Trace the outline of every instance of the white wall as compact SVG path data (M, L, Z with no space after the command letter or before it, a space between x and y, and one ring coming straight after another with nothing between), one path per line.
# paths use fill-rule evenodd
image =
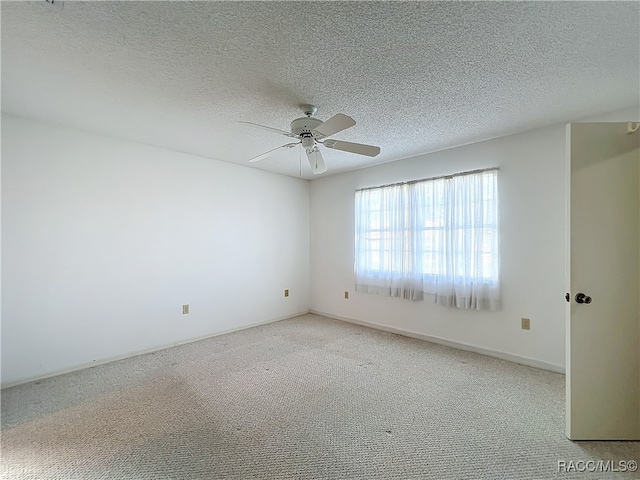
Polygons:
M565 132L563 125L543 129L466 146L313 181L311 185L311 310L335 316L363 321L537 360L540 365L562 371L564 363L564 181ZM494 166L499 167L499 188L501 216L501 273L503 310L496 313L459 310L435 305L430 301L418 302L354 292L353 260L354 192L357 188ZM520 317L531 318L531 331L525 331L520 328ZM344 300L344 290L350 291L350 299Z
M330 315L440 338L529 359L541 366L562 371L564 364L564 126L556 126L312 181L310 203L308 182L158 148L100 136L3 114L2 124L2 385L10 384L299 313L312 309ZM503 310L497 313L451 310L424 302L414 302L353 292L353 194L356 188L489 166L500 166ZM583 121L621 121L638 118L638 108L588 118ZM519 329L522 315L533 320L529 333ZM192 314L181 316L181 304L190 303ZM309 213L311 218L311 276L309 258ZM281 293L285 287L292 291L288 300ZM350 300L344 300L344 290L351 291Z
M309 182L239 166L2 114L2 383L6 385L97 362L308 311L309 301ZM182 303L190 303L192 313L182 316ZM282 296L285 288L292 290L289 299Z
M565 125L557 125L537 130L491 140L312 181L311 186L311 310L338 318L375 325L381 328L466 347L555 371L564 371L565 261ZM416 302L355 292L353 271L354 191L359 188L484 168L498 166L501 219L501 256L502 310L496 313L458 310L435 305L429 301ZM621 121L637 118L638 107L592 117L583 121ZM520 317L531 318L531 331L521 330ZM350 299L344 300L344 291L350 291Z

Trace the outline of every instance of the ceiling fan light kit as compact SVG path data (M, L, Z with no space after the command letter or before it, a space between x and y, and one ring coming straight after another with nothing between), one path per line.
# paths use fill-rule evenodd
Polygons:
M298 142L290 143L277 147L249 160L251 163L259 161L272 155L281 148L290 148L300 145L305 149L313 174L321 174L328 170L318 146L323 145L328 148L373 157L380 153L380 147L337 140L327 138L355 125L353 118L341 113L337 114L325 121L312 117L317 111L317 107L313 105L302 105L301 108L305 116L292 121L290 125L290 132L250 122L240 122L240 123L264 129L290 137L298 139Z

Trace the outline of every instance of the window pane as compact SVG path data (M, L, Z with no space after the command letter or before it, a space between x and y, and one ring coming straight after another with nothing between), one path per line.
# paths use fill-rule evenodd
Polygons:
M439 276L460 278L472 283L498 283L499 257L497 170L484 172L379 188L356 192L356 276L365 271L404 277Z

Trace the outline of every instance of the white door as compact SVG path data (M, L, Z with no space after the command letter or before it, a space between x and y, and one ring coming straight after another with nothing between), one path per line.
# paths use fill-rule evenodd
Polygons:
M640 195L640 132L627 133L628 123L576 123L567 126L567 144L569 191L568 267L567 272L569 299L567 304L566 435L573 440L640 440Z

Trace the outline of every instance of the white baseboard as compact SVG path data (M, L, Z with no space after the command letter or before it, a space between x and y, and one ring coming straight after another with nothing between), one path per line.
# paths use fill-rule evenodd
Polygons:
M45 374L29 377L1 385L2 389L8 388L80 370L162 350L230 333L311 313L379 330L414 338L463 350L470 351L528 366L563 374L565 370L564 366L550 363L531 358L494 350L482 347L449 340L443 338L370 322L314 310L308 310L285 316L257 322L177 342L98 360L93 362L77 365L69 368L52 371Z
M462 350L469 351L505 360L524 365L558 373L565 374L565 369L564 365L559 365L539 360L510 353L503 352L465 343L449 340L439 337L371 322L314 310L310 310L311 313L379 330L426 341Z
M309 313L308 310L289 315L253 323L234 328L229 329L169 344L158 346L121 355L105 358L88 363L77 365L67 368L53 371L40 375L24 378L16 381L1 385L2 389L8 388L72 372L129 358L163 350L177 346L183 345L234 332L287 319L292 318Z

